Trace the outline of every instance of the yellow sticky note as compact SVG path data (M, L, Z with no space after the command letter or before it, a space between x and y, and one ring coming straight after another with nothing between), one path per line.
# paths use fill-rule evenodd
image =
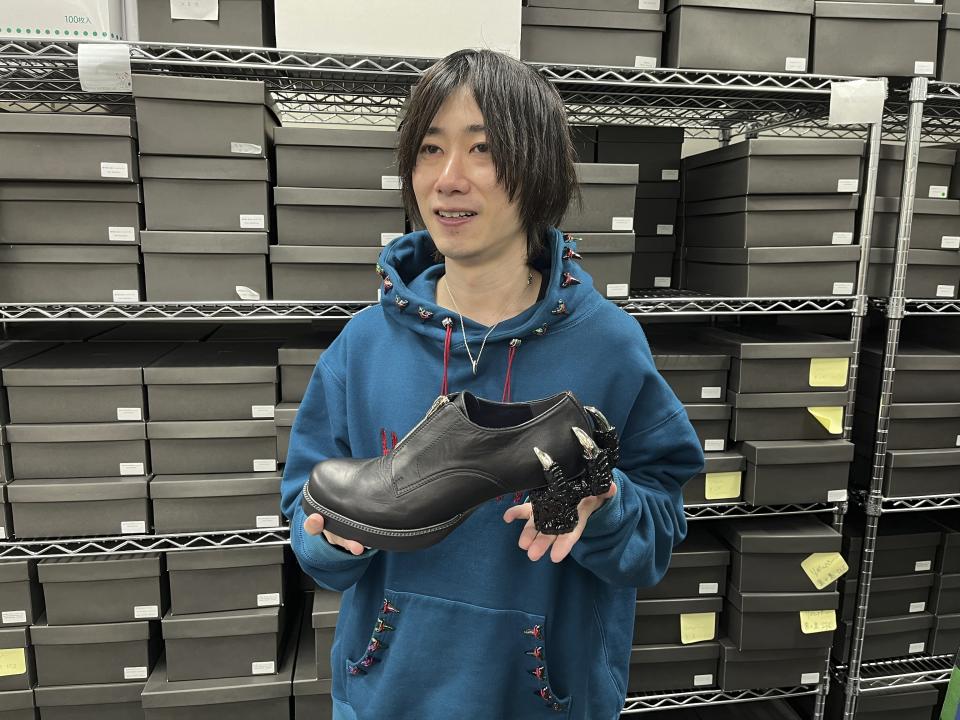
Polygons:
M812 358L810 362L809 377L809 386L814 387L846 387L847 383L849 364L849 358Z
M11 649L0 649L0 677L18 675L23 675L26 671L26 667L25 652L24 648L13 648Z
M682 644L688 644L705 641L714 640L716 633L716 613L688 613L680 615L681 633L681 640Z
M814 416L817 421L832 434L839 435L843 433L843 425L844 407L808 407L807 411Z
M829 585L849 570L848 565L838 552L830 552L826 553L813 553L801 562L802 569L817 589L821 590Z
M836 611L832 609L829 610L800 611L800 617L801 629L804 634L812 634L835 631L837 627Z
M712 500L739 498L741 491L741 472L736 471L732 472L722 472L706 473L705 480L705 499Z

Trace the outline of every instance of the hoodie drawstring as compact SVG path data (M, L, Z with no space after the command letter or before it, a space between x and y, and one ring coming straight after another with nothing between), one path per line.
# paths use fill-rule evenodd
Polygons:
M504 385L502 398L501 402L509 403L511 392L511 379L512 365L518 349L521 343L520 338L515 338L510 341L508 354L507 367Z

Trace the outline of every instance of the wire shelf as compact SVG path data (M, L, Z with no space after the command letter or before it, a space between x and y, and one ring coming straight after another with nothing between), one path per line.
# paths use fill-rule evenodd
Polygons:
M707 520L725 518L748 517L763 517L834 512L840 510L843 506L827 503L818 503L765 506L756 506L741 502L724 504L716 503L688 504L684 508L685 514L688 520Z
M859 692L863 693L897 687L945 683L949 681L954 664L954 655L918 656L866 662L862 663L860 671ZM834 667L834 676L842 685L846 682L849 667L845 664Z
M718 704L727 704L780 699L810 695L817 693L817 686L800 686L793 688L783 688L726 692L716 689L705 689L665 693L650 693L628 696L621 714L636 714L659 710L667 710L681 708L700 707Z
M960 315L960 300L907 299L905 303L904 313L910 315Z
M960 494L918 496L912 497L882 498L881 509L882 513L917 511L960 509Z

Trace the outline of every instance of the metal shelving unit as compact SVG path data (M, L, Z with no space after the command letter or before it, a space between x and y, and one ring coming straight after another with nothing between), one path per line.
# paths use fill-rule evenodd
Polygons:
M628 695L622 715L636 714L660 710L697 707L703 707L716 704L729 704L800 697L812 695L818 692L817 686L800 686L793 688L782 688L762 690L750 690L727 692L715 689L695 690L666 693L653 693L637 695Z
M803 514L832 513L842 515L845 511L844 504L819 503L767 506L755 506L742 502L736 503L709 503L685 505L685 515L688 520L704 520L728 518L753 517L766 517Z
M954 663L954 655L939 655L935 656L921 656L861 663L859 687L861 693L893 688L947 683L950 679ZM849 676L849 666L844 665L835 667L835 677L840 684L846 684Z

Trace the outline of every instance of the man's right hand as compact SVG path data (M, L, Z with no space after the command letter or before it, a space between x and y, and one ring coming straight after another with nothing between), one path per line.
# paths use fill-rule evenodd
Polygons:
M340 537L324 529L324 519L322 515L315 513L308 516L304 523L304 528L307 533L311 535L317 535L322 534L325 539L331 544L339 547L355 555L359 555L363 553L365 549L359 542L348 540Z

